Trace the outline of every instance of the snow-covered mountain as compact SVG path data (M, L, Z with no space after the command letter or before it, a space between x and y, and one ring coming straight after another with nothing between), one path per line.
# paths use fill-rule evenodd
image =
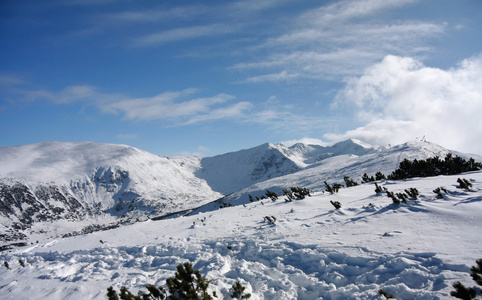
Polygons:
M279 144L275 144L267 143L253 148L202 159L201 164L201 168L196 172L196 176L205 179L210 186L215 190L224 194L228 194L250 186L256 183L279 177L285 175L294 173L314 165L328 158L343 155L347 155L360 156L377 152L377 148L364 144L357 140L352 139L338 143L332 146L325 147L317 145L310 145L299 143L289 147Z
M41 221L67 220L78 220L89 218L98 219L99 216L116 217L123 216L136 217L148 214L162 214L197 206L223 196L211 189L205 181L194 176L194 171L198 168L199 158L175 158L161 157L129 146L92 143L73 143L47 142L38 144L4 147L0 147L0 210L3 240L14 239L22 236L22 231L31 227L33 223ZM115 218L103 218L101 222L114 222Z
M29 145L0 147L0 237L4 242L28 239L38 235L39 231L51 231L50 235L63 235L72 232L86 232L105 227L110 228L120 221L119 217L125 217L122 222L153 216L157 217L200 207L204 211L218 208L220 203L242 204L248 202L248 194L259 195L269 189L278 192L291 186L302 186L318 191L324 187L323 182L342 182L344 175L358 181L365 172L371 175L378 171L389 175L403 158L420 159L436 156L442 157L451 152L465 158L470 156L450 151L437 145L423 141L414 141L387 149L375 148L356 140L348 140L329 147L314 145L298 144L288 147L281 144L266 144L253 148L207 158L185 157L172 158L159 156L128 146L85 142L75 143L49 142ZM37 229L36 222L60 223L52 229ZM480 161L481 157L473 157Z

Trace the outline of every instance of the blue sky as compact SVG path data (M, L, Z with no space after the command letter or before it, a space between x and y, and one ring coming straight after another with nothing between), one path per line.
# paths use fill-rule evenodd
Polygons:
M87 141L128 144L159 155L194 155L209 156L255 146L267 142L311 141L323 144L353 138L380 145L396 144L422 137L452 149L482 154L482 0L392 0L333 1L263 0L228 1L70 0L32 1L1 1L0 9L0 146L51 141Z

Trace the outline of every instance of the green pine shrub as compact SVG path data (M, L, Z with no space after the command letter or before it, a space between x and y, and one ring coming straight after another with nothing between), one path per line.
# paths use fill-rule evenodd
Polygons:
M246 288L238 281L236 281L236 283L232 285L232 289L233 291L231 295L230 294L231 298L240 299L247 299L251 297L251 294L249 293L244 293L244 292Z
M335 208L337 210L341 208L341 205L339 201L331 201L330 199L330 202Z
M405 189L405 193L411 198L414 200L416 200L420 194L419 195L419 191L415 188L408 188L410 189Z
M482 168L482 163L476 162L471 157L468 161L458 156L453 156L450 152L442 161L438 156L424 160L418 160L416 159L412 161L405 159L399 163L399 167L388 176L388 179L393 180L401 180L416 177L426 177L442 175L453 175L465 172L481 170Z
M215 295L213 291L213 297L208 293L207 289L211 281L203 277L198 270L194 270L191 263L186 262L182 264L177 265L177 271L174 276L167 279L166 284L170 294L169 299L178 300L212 300ZM138 291L138 295L134 295L124 286L120 288L120 294L111 286L107 288L107 294L108 300L144 300L148 299L155 300L160 300L167 299L167 294L165 290L162 286L158 287L151 284L146 286L148 293L142 291Z
M477 292L476 287L469 288L464 286L461 282L458 281L453 284L455 290L450 293L450 295L456 298L462 299L466 299L468 300L476 298ZM471 272L470 274L473 280L480 286L482 286L482 259L478 259L476 262L476 266L473 266L470 268Z
M357 182L351 179L347 176L344 176L344 179L346 187L350 187L357 186L358 184Z
M379 292L379 294L383 296L388 299L395 299L395 296L393 294L389 294L382 289L380 289Z
M273 202L277 200L278 199L278 195L274 192L267 190L265 194L266 194L266 196L270 198Z
M275 225L276 220L277 221L276 217L272 216L265 216L264 219L269 223L267 224L274 225Z
M472 186L471 182L468 180L464 178L458 178L457 181L460 184L456 187L460 189L466 189L464 190L470 191L470 189Z
M365 183L371 182L375 181L375 179L372 175L370 178L367 174L368 173L364 173L364 175L362 177L362 182Z
M383 188L376 183L375 184L375 193L378 194L382 192L383 192Z
M448 192L445 188L441 187L439 187L432 191L437 194L437 198L439 199L443 199L444 197L442 193L443 191L446 194L448 194Z
M386 178L386 176L384 174L379 171L375 174L375 179L376 181L385 180Z

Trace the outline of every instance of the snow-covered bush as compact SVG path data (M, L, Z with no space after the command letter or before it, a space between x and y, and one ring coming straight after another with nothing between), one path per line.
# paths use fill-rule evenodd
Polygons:
M448 192L445 188L441 187L439 187L432 191L437 194L437 198L441 199L445 198L444 197L442 193L443 192L446 194L448 194Z
M211 281L203 277L198 270L194 270L192 264L186 261L184 264L178 264L175 276L167 279L166 282L170 295L168 299L177 300L210 300L214 298L208 293L207 289ZM121 287L119 296L117 293L111 285L107 290L107 296L109 300L119 300L119 297L123 300L139 300L150 299L159 300L166 299L167 293L163 287L158 288L151 284L147 286L148 294L139 290L138 295L134 295L125 287Z
M325 180L324 183L326 187L326 191L327 191L331 194L338 193L339 189L344 186L338 183L334 183L333 185L328 184Z
M351 179L348 176L344 176L344 179L346 187L348 187L357 186L358 184L357 182Z
M469 191L472 186L472 184L467 179L463 178L458 178L457 181L459 183L459 187L458 185L457 188L464 189L468 191Z
M330 199L330 202L337 210L341 208L341 205L339 201L331 201Z
M232 297L230 298L241 299L247 299L251 297L251 294L249 293L244 293L244 292L246 288L238 281L236 281L236 283L232 285L233 292L230 296Z
M461 282L458 281L453 284L455 290L450 293L453 297L461 299L465 299L469 300L471 299L475 299L477 295L477 290L475 287L469 288L465 287ZM478 259L476 262L476 266L472 266L470 270L471 270L471 274L470 274L472 278L478 285L482 286L482 259Z

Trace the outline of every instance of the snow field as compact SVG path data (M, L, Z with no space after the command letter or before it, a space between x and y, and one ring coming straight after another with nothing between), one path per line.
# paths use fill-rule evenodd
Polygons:
M378 183L394 192L400 192L412 186L420 191L419 200L395 206L384 193L376 196L373 183L341 189L338 194L318 193L303 200L285 202L282 196L278 201L265 200L194 215L158 221L147 221L107 231L52 241L0 253L0 259L8 262L11 270L0 266L0 299L105 299L106 288L111 285L118 289L124 285L134 292L148 284L164 285L167 278L173 276L178 264L189 261L207 278L213 280L209 288L222 299L229 299L231 285L238 279L255 299L385 299L377 293L380 288L400 299L449 299L452 283L459 280L468 285L473 285L469 275L469 266L482 256L479 231L482 226L482 171L454 176L444 176L395 182L385 181ZM457 189L457 178L468 178L473 184L471 192ZM432 191L441 185L450 192L439 200ZM329 200L339 201L343 207L336 211ZM264 216L276 216L275 225L267 223ZM20 259L26 262L24 268L18 263Z

